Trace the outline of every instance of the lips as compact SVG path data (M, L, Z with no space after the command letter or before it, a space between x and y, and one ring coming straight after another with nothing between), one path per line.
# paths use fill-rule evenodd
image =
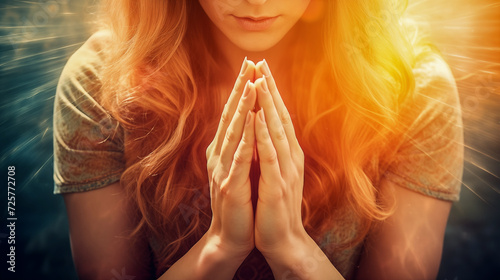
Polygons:
M234 17L241 28L247 31L254 31L252 32L264 31L269 28L271 27L271 26L275 21L278 17L279 16L271 17L240 17L234 16Z

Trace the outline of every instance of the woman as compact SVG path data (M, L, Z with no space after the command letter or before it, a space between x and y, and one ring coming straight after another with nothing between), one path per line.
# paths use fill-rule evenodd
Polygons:
M391 1L247 0L149 1L104 0L102 31L96 33L72 56L62 74L56 94L54 123L55 193L63 193L69 218L72 250L77 272L82 279L240 279L431 279L437 277L445 228L452 200L458 200L462 168L462 132L460 110L455 83L447 65L400 17L404 7Z

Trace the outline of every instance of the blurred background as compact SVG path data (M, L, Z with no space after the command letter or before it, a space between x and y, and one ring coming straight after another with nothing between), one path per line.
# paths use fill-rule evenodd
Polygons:
M7 183L2 187L3 193L0 197L1 212L0 245L0 279L77 279L71 259L67 219L62 198L53 194L52 120L53 100L58 78L68 58L94 32L95 0L48 0L26 1L0 0L0 170L6 183L8 166L16 166L16 273L7 273L7 243L9 231L7 227ZM438 278L442 280L483 279L500 279L500 1L484 0L411 0L407 11L420 25L442 52L456 77L461 99L465 132L466 156L461 198L453 207L446 232L442 262Z

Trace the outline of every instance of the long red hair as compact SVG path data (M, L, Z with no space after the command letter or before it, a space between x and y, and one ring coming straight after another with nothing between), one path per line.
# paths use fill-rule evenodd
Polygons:
M103 91L102 103L125 129L125 156L128 164L121 181L142 216L136 231L147 231L162 247L157 266L158 271L164 271L189 249L207 230L211 219L208 191L205 150L212 139L228 94L216 90L221 81L214 75L221 66L222 57L211 43L208 19L197 1L165 1L103 0L102 5L104 27L110 31L112 44L106 49L108 59L102 73ZM357 237L347 244L338 244L338 249L353 246L365 237L373 220L382 220L390 214L391 208L381 204L377 194L379 175L390 152L386 148L392 135L400 132L397 123L398 106L413 92L414 84L412 70L417 51L400 24L403 7L395 7L390 0L366 1L337 0L318 2L325 12L316 18L301 21L294 28L299 35L289 54L294 57L290 73L293 84L288 106L292 114L298 138L306 156L303 204L303 223L310 235L318 239L334 222L336 209L347 209L359 217L360 225Z

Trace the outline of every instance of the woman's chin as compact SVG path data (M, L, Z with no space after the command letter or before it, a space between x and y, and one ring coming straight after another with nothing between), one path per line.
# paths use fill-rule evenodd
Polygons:
M264 36L245 36L245 38L229 38L231 42L239 48L245 51L250 52L264 52L271 49L278 44L281 38L277 39L276 37Z

